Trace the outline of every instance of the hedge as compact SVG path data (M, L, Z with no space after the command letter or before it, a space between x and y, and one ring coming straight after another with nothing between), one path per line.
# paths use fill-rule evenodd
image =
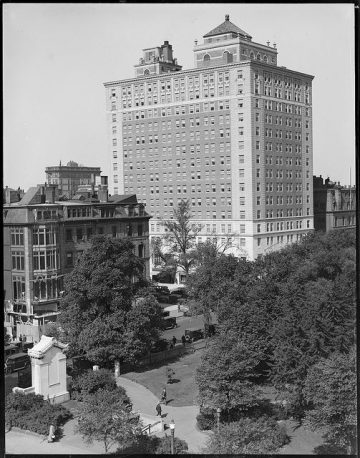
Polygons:
M60 427L73 416L68 409L60 405L52 405L49 401L45 400L42 395L15 393L11 393L6 397L5 408L5 422L8 427L16 427L34 432L43 435L48 435L50 425L55 425L55 434L60 432Z

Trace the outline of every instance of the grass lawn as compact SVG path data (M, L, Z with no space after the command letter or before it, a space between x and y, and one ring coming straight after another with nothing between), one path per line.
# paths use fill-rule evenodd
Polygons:
M196 399L198 392L195 380L195 372L200 363L200 361L203 350L197 350L196 352L183 356L177 360L169 363L160 367L141 372L130 372L123 375L124 377L141 384L147 388L153 393L160 398L162 390L166 386L168 403L173 406L182 406L197 405ZM166 370L167 366L175 371L174 377L175 383L169 384L166 383Z

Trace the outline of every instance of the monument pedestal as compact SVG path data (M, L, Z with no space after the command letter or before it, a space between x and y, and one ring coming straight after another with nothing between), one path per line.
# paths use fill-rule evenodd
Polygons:
M66 362L66 356L62 350L67 347L52 337L42 336L40 342L27 352L31 358L32 372L32 384L35 394L39 394L52 403L56 404L64 402L70 399L70 395L67 389Z

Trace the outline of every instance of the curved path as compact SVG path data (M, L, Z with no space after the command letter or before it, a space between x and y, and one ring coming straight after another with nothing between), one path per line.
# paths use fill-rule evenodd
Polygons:
M196 424L196 417L199 412L199 406L192 406L174 407L170 405L166 406L162 404L162 414L164 423L168 425L173 418L175 425L175 436L186 441L188 444L190 453L202 453L202 449L205 445L209 437L207 434L197 429ZM153 393L141 384L120 376L117 379L117 384L125 389L133 404L134 411L152 416L156 415L155 407L159 400Z

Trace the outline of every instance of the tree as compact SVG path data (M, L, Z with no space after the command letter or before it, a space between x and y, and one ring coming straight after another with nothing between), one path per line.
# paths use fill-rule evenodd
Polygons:
M345 448L349 454L356 454L357 420L356 388L357 384L356 363L356 351L354 346L349 353L345 354L337 353L326 359L322 358L318 363L311 367L306 379L304 392L306 400L314 408L307 412L307 418L313 428L325 428L326 431L325 436L330 445L336 445Z
M57 340L63 343L66 343L66 336L58 322L47 322L45 326L44 335L48 336L49 337L53 337Z
M215 409L219 407L229 414L232 409L238 410L252 405L258 394L258 392L253 382L255 375L255 369L259 362L259 354L255 352L241 339L236 331L232 330L225 334L223 334L214 339L202 357L201 364L197 370L196 375L196 379L199 389L199 401L201 406Z
M173 219L163 221L163 224L167 233L165 236L165 242L177 265L184 270L186 278L187 278L191 268L195 263L194 249L196 242L196 237L203 227L199 224L191 223L191 209L189 200L181 200L178 207L173 209Z
M248 454L265 454L274 453L288 441L286 434L279 426L276 421L268 417L261 417L255 419L243 418L238 421L227 424L221 424L218 432L217 428L211 436L207 446L204 452L210 454L227 454L231 455Z
M85 397L80 407L80 411L78 425L78 431L87 443L92 443L94 439L103 442L106 454L114 443L125 447L133 442L137 435L141 435L141 426L138 418L136 418L125 408L129 401L123 390L111 390L99 389L94 393Z
M309 369L322 358L327 358L335 352L347 353L354 342L356 266L355 231L335 231L328 234L314 234L304 238L301 242L289 246L278 252L268 254L252 263L235 259L230 256L210 257L189 276L188 285L190 292L203 310L217 310L219 335L209 353L205 353L201 369L203 376L198 379L200 395L220 403L222 398L217 398L213 386L221 388L220 393L229 385L231 397L236 398L237 385L245 387L244 381L254 383L261 378L272 382L285 399L290 402L292 411L301 418L306 408L306 400L304 396L304 385ZM246 378L241 378L240 364L246 364L248 369ZM223 342L231 349L237 348L238 353L227 352ZM226 365L229 360L234 363L230 373ZM222 384L222 376L227 384Z
M163 238L157 237L151 237L150 247L153 264L156 269L161 269L161 276L170 276L170 277L174 283L176 275L177 267L177 262L175 257L173 253L168 251L164 245L164 241Z
M104 236L92 238L92 245L83 255L80 261L74 269L65 279L65 294L60 304L60 323L66 334L66 338L70 345L70 354L86 353L88 359L94 363L101 364L111 361L120 360L134 362L142 353L148 349L152 341L158 338L162 323L162 310L153 296L147 295L142 298L136 298L137 291L146 284L142 277L142 261L134 255L132 243L126 240L113 239ZM138 282L134 283L134 278L138 278Z

